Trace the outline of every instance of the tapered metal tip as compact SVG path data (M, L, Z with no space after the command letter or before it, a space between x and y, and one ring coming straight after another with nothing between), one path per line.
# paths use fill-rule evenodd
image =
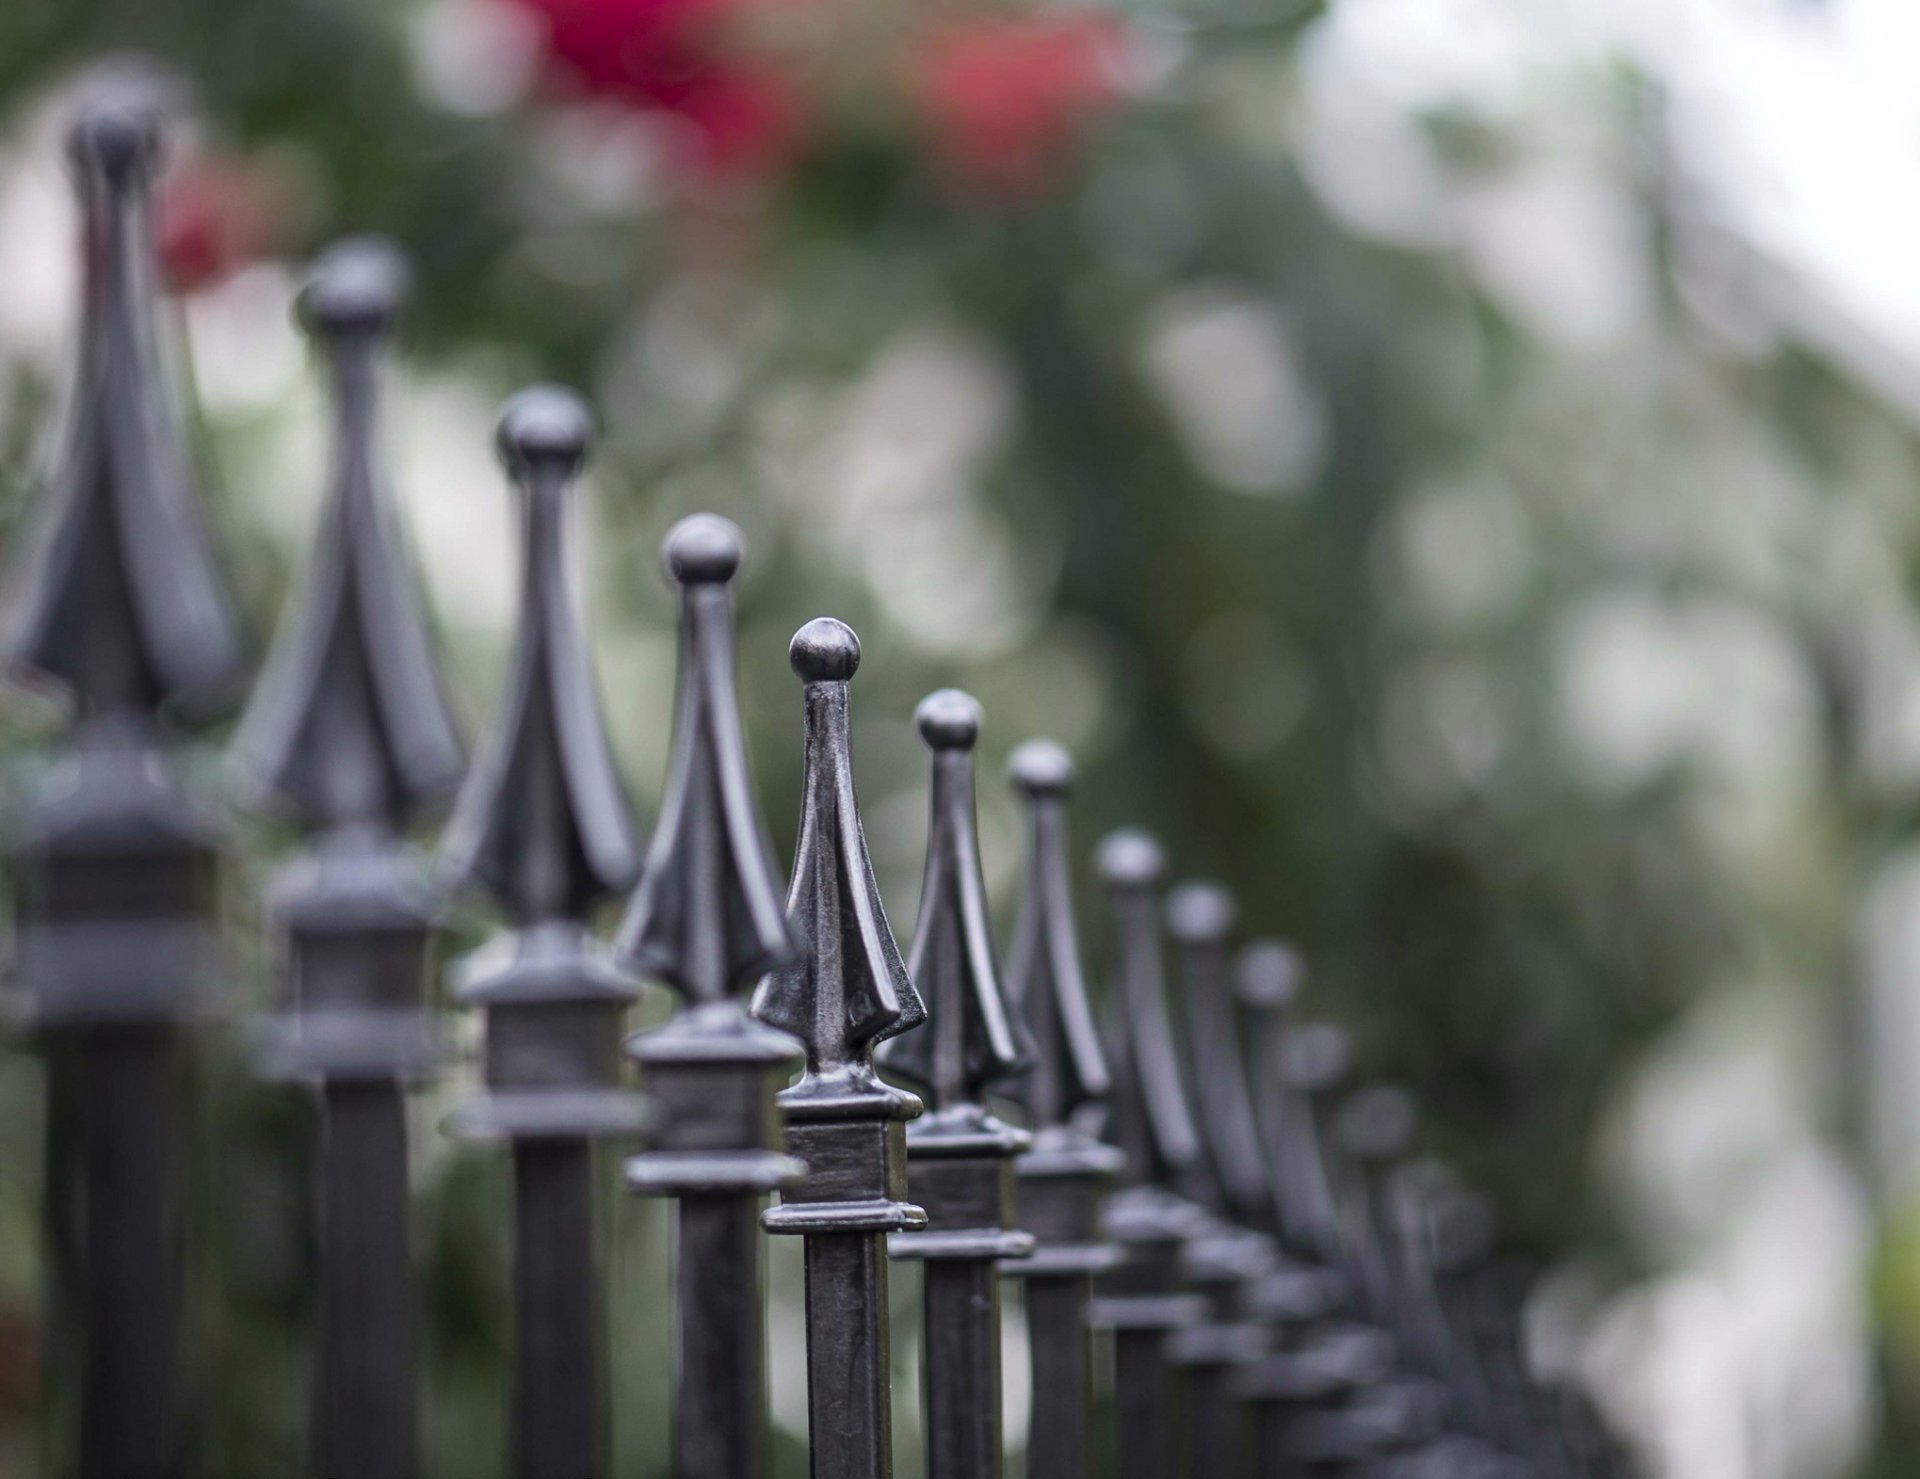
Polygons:
M1297 951L1277 940L1261 940L1249 944L1240 954L1237 967L1237 991L1242 1002L1254 1011L1269 1012L1283 1010L1298 999L1304 983L1304 966Z
M1166 919L1169 932L1175 940L1187 944L1213 944L1225 941L1232 931L1237 912L1231 892L1219 885L1203 882L1182 884L1169 895L1166 906Z
M1096 864L1100 877L1110 888L1142 888L1156 885L1164 876L1167 866L1164 851L1152 835L1139 828L1124 828L1109 834L1097 847Z
M972 696L956 689L941 689L925 697L916 710L916 722L925 743L935 751L970 750L977 741L982 719L981 707Z
M718 515L703 513L682 518L668 533L662 547L663 562L670 577L680 584L725 583L737 572L744 554L744 540L740 530L732 521Z
M301 320L312 331L332 337L353 334L384 334L391 327L406 297L411 275L405 256L394 243L382 237L360 236L337 242L318 256L297 304Z
M1341 1110L1336 1131L1340 1145L1351 1155L1366 1161L1386 1161L1404 1154L1411 1142L1417 1122L1417 1110L1411 1095L1396 1086L1376 1086L1356 1093Z
M1026 742L1016 748L1009 760L1009 773L1014 785L1032 798L1063 796L1070 790L1074 776L1074 766L1070 754L1064 747L1050 740L1037 739Z
M1330 1092L1338 1088L1350 1072L1352 1060L1351 1040L1343 1029L1328 1023L1308 1023L1297 1028L1288 1036L1283 1071L1287 1083L1295 1089L1314 1094Z
M156 81L135 74L97 82L80 106L68 130L67 151L73 166L81 175L120 185L138 177L150 177L157 168L162 154L164 102Z
M804 683L847 682L858 671L862 649L856 634L847 624L831 617L819 617L807 623L796 632L790 644L789 659L793 671Z
M510 473L520 474L537 464L555 464L562 473L571 476L584 461L594 436L594 417L584 398L569 388L556 385L536 385L517 392L503 404L495 437L499 455Z

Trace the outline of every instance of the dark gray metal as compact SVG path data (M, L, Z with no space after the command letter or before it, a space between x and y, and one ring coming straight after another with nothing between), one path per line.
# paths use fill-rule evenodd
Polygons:
M1187 883L1169 894L1165 915L1179 964L1187 1009L1187 1066L1195 1089L1205 1157L1204 1198L1215 1219L1206 1234L1188 1243L1189 1281L1210 1303L1208 1320L1182 1332L1172 1345L1173 1358L1185 1365L1190 1408L1188 1428L1190 1471L1195 1475L1248 1475L1251 1456L1248 1416L1239 1391L1244 1372L1270 1350L1273 1328L1256 1317L1264 1295L1282 1271L1271 1229L1277 1214L1270 1164L1254 1121L1232 1001L1230 953L1236 908L1230 893L1215 883Z
M999 1260L1029 1256L1035 1244L1031 1234L1012 1230L1014 1199L1013 1159L1031 1145L1031 1137L994 1116L984 1103L988 1088L1025 1069L1030 1057L1024 1032L1003 997L978 854L972 752L981 725L978 703L958 690L940 690L921 702L915 720L932 756L929 837L920 909L906 965L926 997L931 1022L924 1031L892 1040L881 1048L882 1063L930 1089L933 1110L908 1131L909 1191L928 1213L927 1230L894 1236L891 1256L924 1260L924 1385L928 1479L997 1479L1003 1470Z
M515 1345L512 1417L513 1471L527 1479L574 1479L607 1471L595 1140L636 1136L647 1122L644 1102L620 1083L622 1019L636 992L587 931L593 906L635 883L639 863L624 794L612 761L568 574L569 497L592 438L591 414L577 395L559 387L534 387L510 400L499 419L498 450L521 495L523 539L522 603L509 685L494 728L461 793L442 844L453 877L489 892L512 922L506 933L460 966L459 999L485 1013L485 1092L453 1114L448 1128L465 1138L506 1141L512 1148L515 1183L514 1242Z
M1102 1280L1089 1318L1113 1331L1116 1479L1175 1479L1187 1473L1185 1444L1180 1442L1185 1386L1170 1358L1172 1339L1206 1319L1209 1303L1186 1286L1188 1245L1208 1233L1211 1219L1193 1197L1205 1181L1204 1152L1188 1099L1166 1003L1159 906L1166 859L1158 843L1145 832L1126 828L1103 839L1096 858L1113 920L1114 944L1107 1038L1113 1077L1111 1131L1126 1158L1122 1189L1107 1201L1106 1232L1124 1254L1120 1266Z
M186 1126L177 1077L189 1048L188 1022L208 1007L222 975L212 917L222 829L215 812L190 786L164 715L217 704L240 676L240 638L206 544L160 344L153 285L149 191L162 151L162 92L154 79L127 70L92 79L66 138L85 236L80 342L65 431L26 530L17 538L0 617L0 655L12 680L49 686L68 702L75 725L60 756L24 781L7 840L15 891L16 967L24 989L23 1012L49 1062L48 1173L59 1351L74 1367L48 1375L49 1387L78 1382L78 1434L58 1458L88 1479L184 1473L179 1346L183 1274L179 1200Z
M331 468L315 554L234 742L234 758L261 798L290 807L313 843L274 880L269 911L288 991L288 1014L266 1023L262 1038L268 1070L317 1084L321 1104L316 1352L311 1366L313 1463L317 1473L404 1477L418 1471L417 1328L410 1245L404 1085L425 1076L441 1054L426 995L442 897L399 829L457 784L464 759L441 692L422 615L377 467L376 361L404 295L407 270L394 248L376 239L343 241L320 258L300 301L302 320L330 359L335 413Z
M677 1479L754 1479L763 1468L765 1355L760 1211L765 1194L797 1181L806 1166L788 1153L775 1094L804 1056L794 1039L753 1019L735 993L750 980L792 964L799 954L783 913L780 884L753 789L735 695L730 584L744 552L739 530L717 515L693 515L670 530L662 550L667 573L681 588L681 644L673 754L659 821L616 947L628 965L680 992L685 1006L668 1024L628 1040L626 1051L643 1065L659 1119L653 1149L626 1162L626 1183L635 1193L676 1198L676 1363L674 1469Z
M800 629L790 647L790 663L805 687L804 793L786 919L803 948L799 961L766 977L753 999L754 1016L799 1038L806 1050L806 1073L778 1098L787 1119L790 1147L807 1162L807 1176L761 1218L768 1231L805 1237L811 1473L818 1479L884 1479L893 1472L886 1236L926 1226L927 1213L907 1201L905 1125L922 1111L918 1097L879 1081L872 1064L874 1046L922 1024L927 1013L889 927L865 842L852 772L848 688L861 656L854 631L832 618L819 618Z
M1119 1265L1120 1252L1103 1234L1103 1201L1125 1158L1097 1136L1111 1082L1083 970L1073 912L1065 803L1073 781L1072 759L1058 744L1036 739L1015 750L1009 770L1028 812L1027 873L1005 972L1009 998L1034 1040L1034 1062L1015 1094L1028 1113L1034 1144L1015 1164L1023 1221L1038 1239L1033 1256L1009 1264L1006 1270L1024 1280L1032 1375L1029 1473L1077 1479L1091 1472L1092 1352L1088 1314L1094 1279Z

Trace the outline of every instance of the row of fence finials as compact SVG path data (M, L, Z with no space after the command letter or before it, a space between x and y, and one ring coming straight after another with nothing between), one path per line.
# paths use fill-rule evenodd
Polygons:
M448 882L490 894L505 924L495 944L455 969L457 1000L484 1015L483 1090L452 1117L454 1134L505 1145L513 1161L511 1471L528 1479L585 1479L608 1472L593 1143L632 1139L627 1187L676 1200L673 1472L682 1479L749 1479L763 1470L763 1235L805 1239L811 1472L826 1479L891 1473L888 1259L924 1263L923 1424L931 1479L990 1479L1002 1472L1000 1278L1023 1279L1034 1378L1027 1469L1037 1479L1351 1475L1571 1479L1619 1467L1575 1400L1526 1376L1481 1201L1410 1152L1406 1097L1347 1088L1340 1032L1290 1021L1295 959L1271 942L1232 955L1233 904L1218 886L1187 884L1160 906L1161 850L1142 832L1115 833L1098 850L1115 936L1104 1034L1084 981L1070 900L1066 753L1036 740L1012 764L1031 821L1024 895L1003 972L990 931L973 816L974 700L943 690L917 713L933 761L928 852L916 931L904 957L890 932L862 836L847 736L856 636L828 617L802 627L790 652L804 695L804 803L785 896L757 808L735 702L729 584L743 553L733 525L701 514L670 532L664 560L683 602L672 764L643 866L610 757L566 571L567 499L591 438L583 402L560 388L526 390L501 415L498 446L525 513L522 601L505 700L473 766L465 766L383 490L374 436L377 354L403 295L403 265L388 245L359 239L321 258L299 306L331 369L335 420L330 478L311 561L233 742L248 785L300 819L305 849L278 873L267 910L285 990L258 1036L263 1064L317 1090L317 1280L311 1370L311 1471L328 1479L406 1479L420 1470L404 1092L444 1058L427 1003L437 917ZM243 648L203 533L159 341L146 201L161 149L160 109L144 81L124 72L91 83L68 136L86 252L78 372L52 477L14 554L3 632L11 671L72 699L71 732L25 776L11 840L21 996L48 1063L50 1187L62 1370L76 1422L53 1442L88 1479L197 1474L182 1369L181 1106L173 1075L222 974L211 902L222 829L187 781L178 721L237 685ZM620 1042L637 977L672 987L683 1007L666 1025ZM439 859L430 865L400 840L419 810L457 791ZM1162 929L1176 946L1189 1011L1176 1028L1162 982ZM611 952L588 932L594 905L634 890ZM1095 1402L1094 1336L1111 1340L1112 1404ZM990 1089L1021 1105L1026 1129L994 1114ZM880 1079L875 1056L930 1102Z

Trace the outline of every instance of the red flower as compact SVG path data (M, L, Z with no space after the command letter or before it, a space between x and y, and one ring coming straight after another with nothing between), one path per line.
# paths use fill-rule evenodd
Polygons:
M1009 203L1029 198L1049 185L1086 126L1114 109L1121 99L1124 33L1114 16L1088 11L1061 11L1038 16L981 18L948 24L925 36L913 52L908 73L909 93L932 133L935 154L965 187L989 198Z
M162 277L172 291L190 294L222 281L243 266L289 247L297 213L288 182L277 172L255 161L201 160L184 163L163 179L156 203L157 250Z
M546 21L548 69L560 84L583 95L606 98L666 115L682 123L677 162L697 176L710 179L754 178L774 171L790 157L804 125L804 111L798 90L771 67L743 53L735 29L744 0L519 0Z

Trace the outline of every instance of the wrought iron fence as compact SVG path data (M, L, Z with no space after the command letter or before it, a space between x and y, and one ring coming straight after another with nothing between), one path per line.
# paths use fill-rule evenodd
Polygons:
M566 558L572 488L593 439L589 409L566 389L527 389L499 417L499 455L522 503L521 613L503 702L471 765L464 759L384 489L377 432L380 347L403 303L406 265L384 242L353 239L322 255L301 298L302 321L332 367L332 467L309 565L232 742L252 802L296 817L305 843L279 871L263 914L281 977L278 1013L253 1025L261 1071L309 1084L318 1101L316 1240L320 1253L309 1394L311 1471L341 1479L402 1479L420 1472L417 1298L409 1244L407 1092L446 1061L430 980L446 891L470 886L497 905L499 939L449 972L453 1000L483 1017L482 1090L451 1117L450 1134L503 1146L513 1166L511 1472L537 1479L607 1474L603 1309L595 1142L627 1142L626 1190L675 1203L674 1473L684 1479L749 1479L764 1468L763 1233L804 1240L811 1469L821 1479L881 1479L893 1459L888 1261L922 1263L925 1463L931 1479L990 1479L1003 1471L1001 1279L1023 1283L1033 1384L1027 1470L1037 1479L1304 1476L1579 1479L1622 1472L1620 1458L1574 1398L1525 1374L1512 1302L1487 1275L1487 1206L1417 1150L1413 1106L1391 1087L1355 1085L1342 1032L1297 1014L1301 963L1279 942L1236 944L1233 898L1208 882L1162 892L1167 863L1153 837L1123 830L1097 848L1112 942L1104 1031L1084 972L1070 885L1070 756L1045 740L1018 749L1011 772L1029 819L1024 891L1004 967L991 928L973 812L979 705L954 689L928 696L916 716L932 769L923 895L909 947L897 946L866 850L848 736L859 640L831 617L804 625L789 649L804 714L804 797L789 885L769 849L736 707L730 584L745 554L737 529L709 514L681 521L663 551L681 600L680 670L666 795L643 860L603 728ZM205 539L158 337L147 204L164 132L157 95L124 74L93 86L67 136L84 222L85 292L70 415L52 475L13 558L3 641L11 673L65 694L72 726L23 773L10 841L23 1033L49 1067L48 1220L63 1330L51 1383L76 1395L68 1452L83 1476L190 1476L180 1160L190 1112L177 1081L224 973L211 899L227 833L191 779L191 723L241 686L243 642ZM669 986L681 1008L665 1025L621 1041L624 1013L645 981ZM454 797L437 859L405 843L408 822ZM595 904L632 890L611 948L588 928ZM1110 1343L1111 1406L1096 1405L1096 1342ZM1162 943L1170 941L1182 991L1168 993Z

